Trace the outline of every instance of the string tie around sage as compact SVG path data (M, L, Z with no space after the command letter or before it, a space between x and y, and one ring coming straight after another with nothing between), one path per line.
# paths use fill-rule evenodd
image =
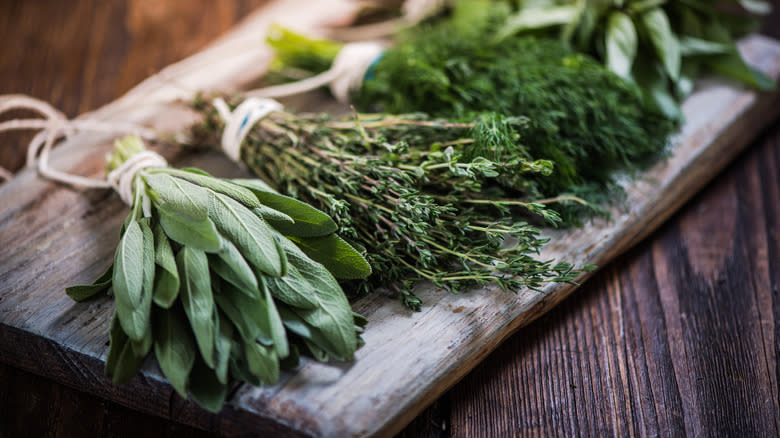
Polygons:
M148 151L128 161L107 175L106 179L90 178L61 171L50 166L49 157L51 150L59 140L70 138L79 132L99 132L117 134L135 133L142 137L149 139L157 138L157 134L152 130L132 123L106 122L82 117L70 119L47 102L24 95L0 95L0 114L13 110L31 110L40 114L44 118L13 119L0 123L0 132L19 130L40 130L28 144L26 156L26 168L37 167L38 174L50 180L74 186L89 188L114 188L125 203L132 204L132 182L137 172L145 168L168 165L165 159L152 151ZM13 173L0 167L0 177L8 181L13 177Z
M225 127L222 133L221 142L222 149L228 158L237 163L240 163L240 149L243 141L255 124L272 112L282 110L283 106L278 102L269 98L265 98L249 97L240 104L231 112L225 101L221 98L216 98L212 102L218 113L225 123Z
M290 83L262 88L245 93L247 97L270 98L276 98L300 94L309 91L325 86L329 86L333 95L341 102L348 103L351 93L360 89L366 74L382 55L384 51L384 47L381 43L366 41L345 44L334 60L330 69L324 72L306 79Z

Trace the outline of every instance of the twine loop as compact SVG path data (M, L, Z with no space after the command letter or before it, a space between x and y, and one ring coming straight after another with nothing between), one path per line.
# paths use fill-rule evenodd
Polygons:
M221 141L221 146L225 154L234 162L240 162L240 148L242 143L254 125L262 119L272 112L282 110L283 106L278 102L269 98L265 98L249 97L240 104L231 112L224 100L220 98L213 99L213 104L221 118L225 121L225 127L222 134Z
M379 42L355 42L345 44L334 60L330 69L322 73L300 81L258 89L245 94L251 97L276 98L299 94L325 86L329 86L333 95L341 102L348 103L351 93L360 89L366 73L381 56L385 49Z
M15 109L26 109L36 111L45 118L14 119L0 123L0 132L16 130L39 130L28 145L26 160L26 167L31 168L35 166L37 157L37 169L40 175L51 180L71 185L89 188L109 188L113 186L105 179L89 178L60 171L49 166L49 153L57 141L61 139L67 139L81 131L86 131L110 133L134 133L145 138L156 138L156 134L152 130L133 124L114 122L106 122L90 119L74 119L70 120L61 112L57 110L45 101L22 95L6 95L0 97L0 114ZM12 178L13 174L8 170L0 168L0 177L7 180Z
M168 163L162 156L153 151L145 150L131 156L118 167L109 173L106 178L108 185L113 188L127 205L132 205L133 199L133 183L139 171L153 167L167 167Z

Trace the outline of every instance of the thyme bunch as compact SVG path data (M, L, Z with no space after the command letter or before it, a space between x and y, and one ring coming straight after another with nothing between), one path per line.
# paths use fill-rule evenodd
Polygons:
M416 282L424 279L453 292L494 283L503 290L516 291L523 287L537 289L547 282L571 282L581 272L568 263L536 259L547 239L540 236L539 223L554 225L560 222L560 217L546 205L553 202L575 202L575 198L526 201L523 197L536 190L533 182L522 177L550 175L554 167L550 161L534 159L519 142L529 123L525 118L507 118L491 114L481 116L474 122L454 123L417 114L395 116L382 114L338 118L325 114L295 114L282 111L272 113L253 128L242 147L241 160L254 172L281 192L310 203L328 213L338 224L340 235L363 247L374 274L356 286L358 295L384 286L398 292L406 306L418 310L422 302L411 291ZM223 123L209 103L199 102L196 106L205 116L205 121L193 129L193 144L216 145Z

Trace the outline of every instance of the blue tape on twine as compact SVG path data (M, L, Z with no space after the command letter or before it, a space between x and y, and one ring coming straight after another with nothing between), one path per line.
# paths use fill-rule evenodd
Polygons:
M381 53L369 66L364 75L363 81L369 81L374 79L375 75L375 68L378 63L382 58L384 55L384 53Z

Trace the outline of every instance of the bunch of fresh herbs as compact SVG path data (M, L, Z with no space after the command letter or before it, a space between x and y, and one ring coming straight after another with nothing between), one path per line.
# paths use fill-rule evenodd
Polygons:
M152 349L163 372L177 392L186 399L187 393L201 406L214 412L221 410L231 378L257 385L276 383L281 368L295 367L301 351L320 359L350 360L361 342L359 333L365 320L352 312L346 297L335 278L362 278L370 274L370 267L358 252L334 234L338 226L324 213L300 201L278 194L260 180L228 180L216 178L198 170L155 167L140 170L134 178L132 210L124 223L112 266L93 284L69 287L66 292L77 302L106 291L115 297L115 310L110 329L110 344L105 371L117 383L125 382L135 375ZM114 152L107 158L110 171L145 149L137 136L118 140Z
M418 114L398 115L374 114L340 118L324 114L297 114L277 110L251 129L241 150L241 159L250 169L281 192L301 199L330 213L338 225L339 234L364 247L375 274L358 286L363 293L382 286L399 292L406 306L419 309L421 302L412 292L415 283L424 279L454 292L493 283L505 290L516 291L523 287L538 288L546 282L571 282L579 273L569 263L538 260L536 256L547 239L541 237L537 224L556 225L560 217L545 205L554 202L580 202L571 197L532 201L525 199L538 193L538 182L551 174L554 165L548 160L534 158L524 147L529 120L486 114L469 123L455 123ZM195 126L192 135L193 144L216 145L224 123L212 106L202 100L195 105L206 117L203 123Z
M656 108L671 117L680 118L679 102L693 90L694 80L703 72L711 70L761 90L772 89L775 85L772 79L745 63L734 42L734 38L755 29L758 21L748 14L764 15L770 11L770 5L762 0L715 1L709 0L592 0L584 1L562 0L515 1L516 10L497 31L495 37L498 42L508 41L521 34L557 36L580 51L593 55L600 60L611 70L625 79L637 83Z
M367 74L361 89L352 97L359 108L399 113L418 111L459 120L470 120L476 112L489 111L513 117L526 116L527 126L523 133L523 149L516 149L512 142L502 143L504 155L528 153L538 159L548 159L556 165L552 175L543 177L524 176L523 181L533 180L527 199L541 199L569 195L580 197L596 206L622 193L614 184L615 171L638 169L663 155L676 123L651 109L638 87L610 72L589 56L575 51L559 40L528 37L513 37L497 41L495 31L505 23L507 5L478 2L460 2L448 19L410 29L400 34L396 45L388 49ZM301 56L286 50L285 33L271 33L271 44L280 51L281 61L293 62ZM567 223L578 223L584 210L575 204L556 206ZM471 157L487 153L472 147L468 153ZM323 43L310 43L313 50ZM318 54L311 52L307 59Z

